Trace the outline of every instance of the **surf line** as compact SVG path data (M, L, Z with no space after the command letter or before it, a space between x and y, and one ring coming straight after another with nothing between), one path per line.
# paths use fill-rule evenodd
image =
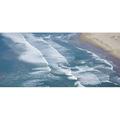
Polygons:
M72 73L71 69L65 65L68 65L69 64L66 58L61 54L51 45L41 37L38 37L40 38L34 36L33 34L29 33L28 34L24 34L24 36L28 42L40 51L41 51L42 54L47 61L51 69L51 73L57 75L66 75L68 79L73 80L77 80L77 76L76 78Z
M49 68L48 63L44 57L43 57L41 52L36 48L32 46L29 42L27 42L25 38L22 34L18 33L3 33L2 36L6 38L4 40L8 46L18 55L18 60L28 63L33 64L38 68L39 67L40 69L39 70L47 71L51 71L50 66Z

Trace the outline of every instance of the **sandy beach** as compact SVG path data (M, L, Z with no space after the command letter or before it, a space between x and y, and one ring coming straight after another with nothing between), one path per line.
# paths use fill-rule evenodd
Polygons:
M80 37L81 40L89 42L97 46L102 48L103 49L107 51L112 55L120 59L120 33L82 33L81 32Z

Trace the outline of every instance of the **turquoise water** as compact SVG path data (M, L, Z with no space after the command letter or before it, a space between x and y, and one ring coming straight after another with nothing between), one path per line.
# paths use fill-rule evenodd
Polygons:
M5 34L0 34L0 86L3 87L40 87L38 86L45 87L115 87L120 86L119 84L120 78L119 79L119 74L114 71L112 63L99 57L99 56L87 50L76 46L73 42L77 37L75 37L80 35L77 33L33 33L35 34L29 33L3 33Z

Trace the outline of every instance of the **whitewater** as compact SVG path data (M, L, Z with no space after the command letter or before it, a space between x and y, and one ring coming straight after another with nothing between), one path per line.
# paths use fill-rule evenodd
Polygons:
M94 53L85 49L83 49L75 45L72 41L74 41L73 37L78 35L78 33L23 33L4 33L0 34L0 39L1 43L0 45L0 49L2 52L0 54L1 55L0 62L0 86L31 87L87 87L94 87L115 86L119 86L119 80L120 78L118 74L114 71L112 63L100 57Z

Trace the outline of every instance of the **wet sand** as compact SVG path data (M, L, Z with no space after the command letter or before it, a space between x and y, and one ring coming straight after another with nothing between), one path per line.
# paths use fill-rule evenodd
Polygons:
M98 55L102 58L107 60L112 64L114 69L118 74L120 77L120 54L113 54L113 52L107 50L105 46L105 48L100 45L96 44L97 40L94 44L94 42L91 37L89 38L87 37L91 34L95 34L93 33L80 33L80 41L77 42L77 46L78 45L83 48L91 51L92 52L93 52ZM115 36L113 37L117 36L120 36L120 34L118 33L102 33L107 35L104 36L110 35L111 36ZM119 40L117 47L119 49L120 49L119 44L120 46ZM106 43L108 42L109 43L108 37ZM120 37L116 37L116 39L118 38ZM118 42L114 43L117 44L117 43ZM111 43L110 43L111 45L113 44ZM115 49L116 49L116 48L114 45ZM118 49L117 53L119 51ZM96 33L99 34L101 33ZM115 40L110 40L113 41ZM105 42L105 39L104 40Z
M107 51L112 55L120 59L120 33L81 33L80 35L80 39L86 41L90 42L95 45L102 48L103 49Z
M86 35L87 33L80 33L78 36L74 37L74 42L72 39L72 41L75 45L84 49L86 49L96 54L102 58L108 60L113 66L113 68L118 74L120 77L120 61L119 57L116 57L116 56L112 54L108 51L99 46L95 44L92 43L94 42L92 42L85 37L83 39L83 34ZM82 38L81 36L82 34Z

